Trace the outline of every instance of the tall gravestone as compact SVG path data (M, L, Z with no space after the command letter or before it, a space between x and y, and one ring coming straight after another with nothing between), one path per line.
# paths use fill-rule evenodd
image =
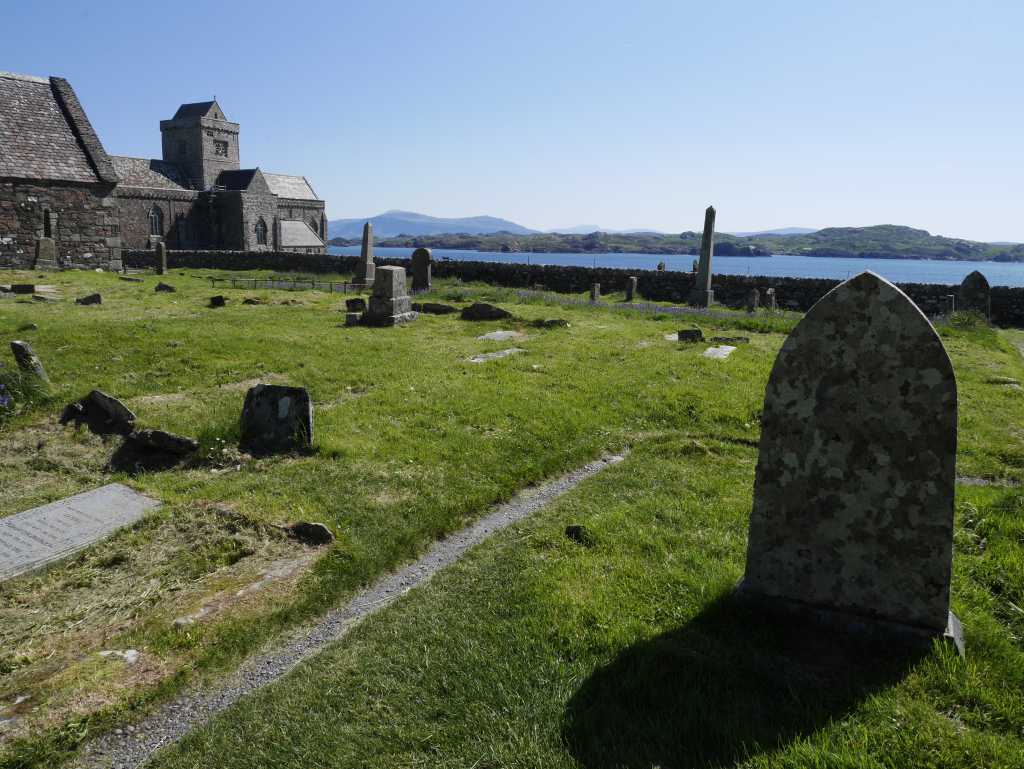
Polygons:
M759 309L760 303L760 291L756 288L752 288L748 294L746 304L746 310L750 313L755 313Z
M777 311L777 297L775 288L768 288L766 291L766 301L767 309L773 313Z
M714 295L711 288L714 229L716 213L713 206L709 206L706 210L704 227L702 239L700 256L695 283L690 295L690 304L700 307L708 307L713 303Z
M419 315L411 309L411 301L406 288L406 277L404 268L397 266L382 266L377 269L374 283L367 310L363 315L360 322L365 325L374 326L391 326L412 321Z
M55 242L52 237L41 237L36 240L34 269L41 270L55 270L59 267L57 256L57 252Z
M365 222L363 230L361 251L359 260L356 265L355 269L353 282L362 285L370 285L374 284L375 278L375 269L373 245L373 237L372 224L369 222Z
M630 302L634 301L638 283L638 278L634 276L630 276L627 281L625 296L625 301Z
M590 302L596 302L600 299L601 293L601 288L600 283L592 283L590 291Z
M785 341L777 357L766 388L745 574L740 594L856 629L890 632L911 639L948 635L963 649L958 620L949 610L957 433L957 389L951 362L936 332L917 306L894 285L867 271L840 285L816 303Z
M413 278L412 281L412 292L417 292L429 290L432 284L432 254L430 249L421 247L414 250L411 258Z
M166 244L162 241L157 241L154 246L156 257L156 273L161 276L166 274L167 270L167 251Z
M970 311L982 313L986 318L990 318L990 286L984 275L978 271L974 271L965 277L959 288L956 305L958 310L964 312Z

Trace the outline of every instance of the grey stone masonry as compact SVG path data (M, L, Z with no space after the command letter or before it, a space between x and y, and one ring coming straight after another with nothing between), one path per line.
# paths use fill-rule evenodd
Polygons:
M111 484L75 496L0 519L0 581L34 570L67 556L138 520L149 510L159 506L161 502L139 494L120 484Z
M972 311L980 313L987 318L991 317L990 284L980 271L974 271L965 277L959 288L956 309L962 312Z
M372 224L370 222L366 222L363 229L361 253L355 268L353 282L358 284L367 285L375 284L375 271Z
M36 240L35 249L35 258L34 269L39 270L55 270L59 268L59 264L55 240L51 237L41 237Z
M162 241L156 242L154 247L156 254L156 274L161 276L167 274L167 249L166 244Z
M411 310L411 301L406 288L406 275L403 267L393 266L383 266L376 269L375 279L367 310L362 317L362 324L374 326L390 326L408 322L415 319L419 314Z
M421 247L416 249L412 254L411 260L412 272L412 289L413 293L429 290L432 284L432 253L430 249Z
M634 301L637 289L638 278L634 276L630 276L627 282L625 294L625 301L630 302Z
M706 307L713 303L713 294L711 286L712 276L712 264L714 231L716 212L713 206L709 206L706 210L704 227L702 239L700 256L695 284L690 296L690 304L702 307Z
M33 375L45 382L49 382L49 379L41 362L28 342L19 340L15 340L10 343L11 349L19 369L26 373Z
M960 624L949 612L957 435L957 387L951 362L934 328L913 302L894 285L866 271L832 290L813 306L785 341L775 361L766 389L745 575L740 594L833 620L852 629L895 631L910 637L935 637Z

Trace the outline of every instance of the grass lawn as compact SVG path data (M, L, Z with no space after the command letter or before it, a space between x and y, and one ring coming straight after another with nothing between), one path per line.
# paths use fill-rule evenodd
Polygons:
M572 327L547 329L428 316L400 329L343 328L342 296L210 288L203 272L166 276L178 293L154 294L155 276L138 285L93 272L47 276L64 295L58 303L0 300L0 333L32 342L54 380L54 398L0 428L0 516L115 479L165 500L162 511L59 567L0 585L0 707L26 694L0 747L0 766L51 766L90 733L122 721L196 677L218 674L283 629L309 619L527 484L579 465L602 452L632 446L630 458L480 549L279 683L223 715L157 761L160 766L733 766L991 766L1024 764L1021 635L1024 630L1021 495L1011 484L1024 480L1024 394L1009 381L1024 377L1014 338L984 329L943 328L960 386L960 476L953 604L967 628L966 662L937 648L923 659L879 661L877 652L753 616L723 598L742 572L761 401L768 371L791 319L699 322L706 332L751 337L727 362L704 359L702 346L681 346L663 339L686 321L610 310L514 302L514 292L480 286L440 285L429 300L496 300L524 320L565 316ZM129 402L142 424L200 437L203 457L185 469L127 477L103 469L115 446L54 425L60 407L96 386ZM256 379L308 386L317 405L315 447L311 455L252 460L233 449L244 390ZM339 538L330 548L311 551L288 542L269 523L301 519L325 522ZM476 339L487 330L518 327L528 338L509 343ZM584 523L595 536L590 548L562 536L567 522ZM467 363L469 356L513 346L527 352L484 364ZM138 649L134 667L97 655L98 650ZM104 295L101 307L76 307L71 299L97 289ZM224 310L204 307L213 292L231 297Z

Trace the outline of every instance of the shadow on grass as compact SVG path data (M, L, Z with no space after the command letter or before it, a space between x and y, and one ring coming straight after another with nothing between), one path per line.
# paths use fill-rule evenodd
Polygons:
M850 711L871 694L897 683L928 652L853 639L819 626L778 618L729 597L718 600L681 628L627 648L609 664L596 670L582 685L566 706L563 733L567 746L581 765L590 769L669 767L726 767L753 755L776 750L795 738L812 733Z

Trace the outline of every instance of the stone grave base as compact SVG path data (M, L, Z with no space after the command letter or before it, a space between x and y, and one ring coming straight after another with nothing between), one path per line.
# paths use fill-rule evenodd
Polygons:
M373 315L368 312L363 314L359 322L360 325L376 327L385 327L398 325L408 323L416 319L419 313L411 310L410 311L399 313L392 315Z
M931 646L933 639L939 638L953 645L961 657L965 656L964 636L960 620L952 611L948 612L946 628L942 633L929 628L812 605L786 598L765 595L747 588L742 580L732 594L740 600L778 617L782 621L789 619L800 619L830 629L871 640L914 648Z

